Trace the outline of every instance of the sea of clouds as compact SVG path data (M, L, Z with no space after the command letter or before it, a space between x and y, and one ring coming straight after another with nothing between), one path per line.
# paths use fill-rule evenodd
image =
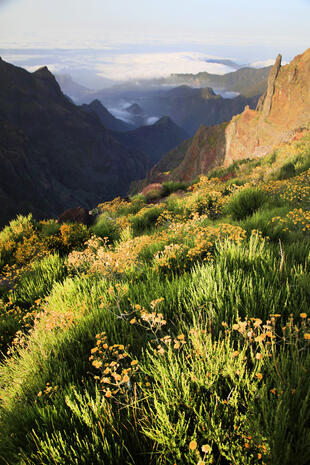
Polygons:
M69 73L82 84L93 88L103 86L103 81L114 81L119 82L138 79L168 76L173 73L196 73L206 71L210 73L224 74L235 69L219 62L228 57L218 57L195 51L137 52L106 47L102 49L48 49L44 48L26 49L0 49L0 54L4 60L26 69L31 72L42 66L46 66L54 73ZM272 62L272 60L265 62L255 63L254 66L263 66ZM207 61L212 58L212 63Z

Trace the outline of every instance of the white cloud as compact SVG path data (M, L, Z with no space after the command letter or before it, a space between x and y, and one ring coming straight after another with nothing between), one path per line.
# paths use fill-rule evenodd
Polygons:
M219 63L208 63L204 60L211 57L202 53L196 52L169 52L165 53L142 53L138 54L131 53L109 56L107 60L101 58L95 67L98 75L112 79L121 80L125 80L141 78L149 78L167 76L173 73L196 73L206 71L211 73L222 74L232 71L232 68Z
M269 59L262 61L258 61L250 64L251 67L258 68L266 67L271 66L275 63L275 59L273 58L274 59Z

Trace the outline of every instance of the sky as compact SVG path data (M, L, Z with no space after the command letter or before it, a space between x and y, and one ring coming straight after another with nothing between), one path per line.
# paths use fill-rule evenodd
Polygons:
M207 62L208 58L230 58L240 64L270 64L279 51L287 62L310 46L310 0L213 0L13 0L0 0L0 55L6 60L31 70L46 64L53 72L68 72L83 79L92 71L94 77L121 80L166 75L172 72L191 72L208 71L222 74L232 70L228 66Z

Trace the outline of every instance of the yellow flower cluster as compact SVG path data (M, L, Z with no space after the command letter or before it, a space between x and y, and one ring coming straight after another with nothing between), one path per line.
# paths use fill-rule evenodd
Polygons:
M132 389L136 379L136 375L139 369L138 360L131 359L123 344L118 344L108 345L105 332L96 335L96 346L91 349L91 355L89 359L94 367L100 371L100 376L96 375L94 377L100 384L103 392L106 398L109 398L119 393L128 394Z
M299 208L300 209L295 209L289 212L284 218L280 217L276 217L272 218L271 222L280 224L283 226L283 230L288 231L299 230L305 232L309 234L310 232L310 210L306 210Z
M111 201L102 203L97 206L97 210L98 209L100 213L106 213L104 212L115 214L120 210L124 208L128 208L131 204L131 203L125 200L120 197L116 197Z
M274 181L269 181L271 182L261 184L260 188L269 194L276 196L279 196L283 199L294 204L304 204L308 205L310 201L310 169L300 175L289 179Z

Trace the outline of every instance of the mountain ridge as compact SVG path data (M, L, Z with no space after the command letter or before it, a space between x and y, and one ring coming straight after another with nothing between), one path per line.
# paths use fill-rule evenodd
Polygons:
M0 182L1 188L0 192L1 202L0 223L4 224L18 213L26 214L31 211L36 217L56 216L64 210L76 205L91 208L104 199L110 199L118 195L126 195L130 183L139 176L144 175L149 162L141 152L125 147L114 138L111 132L103 127L97 116L86 111L70 102L61 91L60 87L52 73L45 66L32 73L0 60Z

